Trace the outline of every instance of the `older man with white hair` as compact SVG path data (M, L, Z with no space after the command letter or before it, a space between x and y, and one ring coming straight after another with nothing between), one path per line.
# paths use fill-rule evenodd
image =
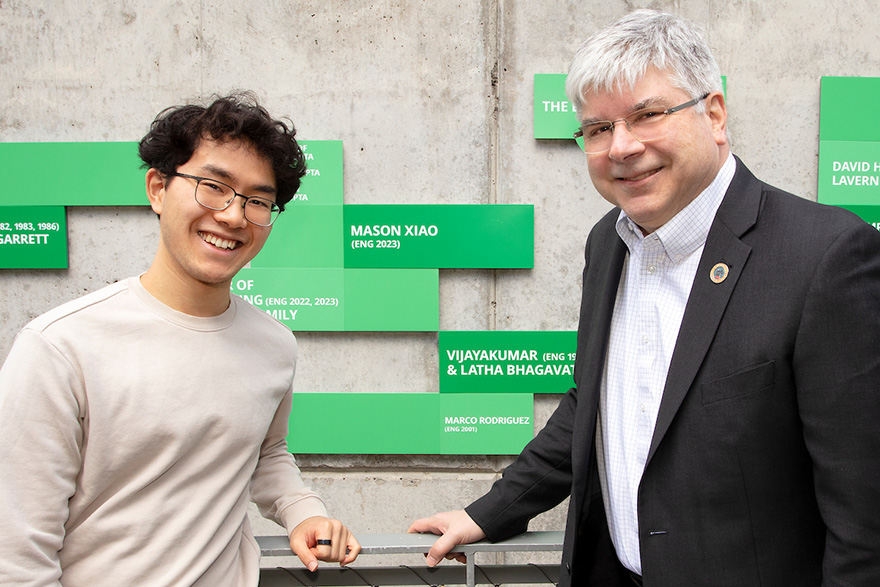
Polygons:
M577 110L591 179L601 195L617 207L594 227L587 241L574 387L566 394L546 426L486 494L462 511L442 513L414 522L410 531L442 534L427 557L432 566L458 544L485 538L501 540L526 530L529 519L570 497L559 585L644 585L649 587L880 586L880 358L875 341L880 328L880 232L848 212L798 198L759 181L729 150L727 112L718 66L695 26L673 15L641 9L593 35L576 54L566 85Z

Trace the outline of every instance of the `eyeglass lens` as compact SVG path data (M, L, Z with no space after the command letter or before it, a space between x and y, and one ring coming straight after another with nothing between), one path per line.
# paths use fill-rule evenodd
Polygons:
M660 138L665 134L665 122L669 115L694 106L709 96L711 92L706 92L699 97L670 108L664 110L656 109L643 109L617 121L600 121L582 127L574 136L583 136L585 153L596 154L610 150L612 142L612 136L617 122L624 122L629 132L640 142L646 142Z
M636 112L618 122L624 123L630 133L639 141L646 142L659 138L665 131L665 122L668 118L666 111L659 109L649 109ZM610 149L614 132L620 132L619 130L615 131L615 127L611 121L602 121L583 127L584 147L590 151L602 151Z
M195 197L198 203L208 208L216 210L222 210L228 207L235 198L236 194L232 188L221 183L208 180L201 180L197 182ZM247 220L257 225L268 226L273 223L279 212L278 207L269 200L257 197L248 197L244 207L244 215Z

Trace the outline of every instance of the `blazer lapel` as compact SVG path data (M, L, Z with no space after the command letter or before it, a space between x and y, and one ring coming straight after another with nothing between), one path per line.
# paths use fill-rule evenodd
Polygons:
M729 300L752 250L739 238L755 224L761 203L762 185L737 158L737 170L709 232L685 311L667 377L647 461L649 463L670 426L700 367L716 332ZM719 283L712 282L711 275L713 268L721 262L728 267L728 276Z

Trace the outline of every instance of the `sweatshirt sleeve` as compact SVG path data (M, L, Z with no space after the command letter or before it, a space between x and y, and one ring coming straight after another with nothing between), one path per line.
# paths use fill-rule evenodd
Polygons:
M252 498L263 516L273 520L285 527L289 534L301 521L313 516L328 516L323 500L306 486L293 457L288 451L286 439L288 432L288 424L292 401L292 391L289 389L278 407L260 451L259 461L251 481L251 490Z
M61 574L58 552L62 547L68 513L68 501L74 493L77 476L81 466L81 452L86 411L85 393L75 369L61 353L37 331L25 328L18 336L0 372L0 510L0 584L24 586L58 585Z

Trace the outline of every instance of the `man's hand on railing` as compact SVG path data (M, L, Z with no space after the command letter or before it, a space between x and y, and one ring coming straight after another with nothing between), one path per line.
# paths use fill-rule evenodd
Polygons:
M440 535L426 556L428 567L434 567L444 558L465 563L467 558L460 553L449 552L457 545L471 543L485 538L485 533L463 509L449 512L438 513L430 517L414 521L407 531L411 533L431 533Z
M296 526L290 534L290 546L293 553L297 555L305 566L311 571L315 571L318 566L318 560L333 562L340 562L341 566L354 562L361 550L361 546L351 531L338 520L317 516L306 519Z

